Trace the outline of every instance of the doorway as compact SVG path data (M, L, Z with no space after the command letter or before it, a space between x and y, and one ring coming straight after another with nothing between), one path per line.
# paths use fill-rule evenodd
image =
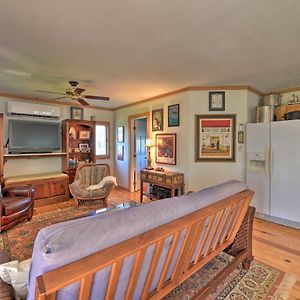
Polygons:
M130 126L130 152L129 150L130 155L129 176L129 190L132 192L136 192L140 190L140 171L145 168L147 164L146 141L149 131L148 132L149 124L149 119L148 114L143 114L141 115L131 116L129 124Z

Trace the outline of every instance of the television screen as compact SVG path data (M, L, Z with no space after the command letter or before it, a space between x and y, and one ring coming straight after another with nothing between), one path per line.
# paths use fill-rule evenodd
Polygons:
M50 122L31 121L19 120L9 120L9 151L13 153L19 153L42 152L52 152L50 151L60 150L60 123Z

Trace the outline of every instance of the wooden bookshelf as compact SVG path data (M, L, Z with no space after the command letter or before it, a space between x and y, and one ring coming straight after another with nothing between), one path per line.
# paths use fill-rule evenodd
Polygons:
M73 182L75 175L78 164L79 165L86 162L96 162L95 143L95 121L75 120L64 120L62 123L62 151L67 153L62 159L63 167L63 172L69 176L69 183ZM86 150L83 145L88 145Z

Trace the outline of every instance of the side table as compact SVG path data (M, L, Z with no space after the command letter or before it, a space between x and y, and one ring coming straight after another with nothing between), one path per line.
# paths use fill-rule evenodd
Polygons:
M184 193L184 173L172 172L167 171L161 172L152 170L143 169L141 172L141 183L140 202L142 203L143 199L143 195L151 199L158 200L163 198L156 197L158 196L148 192L144 192L143 187L144 189L144 183L148 183L152 186L155 185L159 187L166 188L170 190L171 197L183 195Z

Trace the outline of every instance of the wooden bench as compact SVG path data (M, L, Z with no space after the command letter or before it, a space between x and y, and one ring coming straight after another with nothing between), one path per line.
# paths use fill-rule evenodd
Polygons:
M41 174L29 175L24 176L20 176L6 177L4 183L6 187L16 186L17 185L30 184L36 188L35 197L35 202L34 206L39 207L45 205L54 204L54 203L67 201L69 198L68 182L69 183L68 175L63 173L45 173Z
M147 272L146 278L142 285L142 293L140 299L160 299L197 271L223 250L236 258L218 275L196 295L197 299L203 299L222 281L242 262L244 267L248 269L253 258L252 253L252 229L254 213L254 208L249 207L253 194L251 190L245 190L175 220L112 246L79 260L43 274L37 278L35 299L41 300L48 299L55 299L58 292L65 287L76 282L80 282L80 288L78 299L89 299L93 282L93 276L97 272L111 266L108 282L103 282L106 286L105 300L114 299L123 263L129 256L135 256L127 286L125 296L126 300L132 299L137 285L146 253L149 247L155 247ZM161 254L166 240L172 238L164 264L159 273L159 279L154 289L151 289L152 282L158 267ZM170 276L167 276L172 261L175 261L175 265L171 272Z

